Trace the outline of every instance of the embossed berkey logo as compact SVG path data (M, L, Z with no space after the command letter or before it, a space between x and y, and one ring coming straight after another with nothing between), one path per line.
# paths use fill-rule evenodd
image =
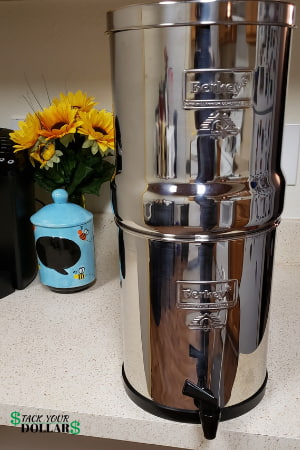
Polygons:
M201 330L207 332L214 329L219 329L226 326L227 316L227 311L236 306L238 297L238 280L234 279L219 281L185 281L181 280L177 281L177 306L179 309L188 310L186 316L186 325L193 330Z
M199 135L208 135L215 139L220 138L224 139L229 136L235 136L239 134L240 130L235 124L226 112L217 111L209 115L207 119L201 124L199 131Z
M207 311L212 310L228 309L234 307L237 301L238 286L238 282L235 278L230 280L218 281L186 281L180 280L176 282L177 286L177 307L183 309L194 309Z
M202 83L199 81L190 81L190 92L196 94L203 93L226 94L238 95L243 87L247 86L248 79L244 75L240 82L224 83L220 81L214 82Z
M187 315L187 324L190 329L200 330L205 331L209 331L213 329L220 329L225 327L226 323L226 316L221 318L221 314L219 312L215 313L194 314L192 313Z
M183 107L186 109L234 109L247 108L253 105L251 100L253 79L253 74L251 70L243 69L190 69L184 71Z

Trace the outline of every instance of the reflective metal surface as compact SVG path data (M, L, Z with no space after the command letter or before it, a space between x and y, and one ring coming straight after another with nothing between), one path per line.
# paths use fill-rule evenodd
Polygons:
M182 387L186 378L210 388L220 402L220 407L231 405L231 395L233 390L235 403L241 402L255 393L263 383L266 373L266 334L270 297L275 233L275 229L238 239L222 240L212 243L168 242L149 239L121 232L125 250L122 263L124 269L122 283L124 302L124 330L125 344L124 363L127 376L135 388L143 395L163 404L176 408L193 409L193 401L181 394ZM240 387L237 392L235 385ZM243 360L242 355L248 357ZM244 368L242 362L246 360Z
M158 403L174 408L193 409L193 400L181 394L185 378L211 391L221 407L244 401L258 390L265 379L267 331L275 233L283 207L284 181L280 167L280 159L290 34L294 10L292 4L270 1L197 1L133 6L108 14L112 56L112 76L117 127L117 169L112 185L113 203L119 234L123 297L124 337L124 360L126 376L137 391Z
M262 24L281 25L285 26L294 24L294 9L292 5L284 1L278 1L238 0L230 1L222 0L218 1L202 0L190 1L164 1L157 3L131 5L108 13L108 30L112 32L144 28L164 27L201 24L205 25L214 24Z

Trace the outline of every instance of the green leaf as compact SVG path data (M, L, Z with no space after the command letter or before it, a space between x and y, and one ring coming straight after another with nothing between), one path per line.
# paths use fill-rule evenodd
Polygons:
M89 193L99 195L99 191L102 184L106 182L111 180L114 170L114 165L107 163L108 164L103 164L103 169L99 175L95 173L91 178L88 183L82 184L81 187L82 192L87 193Z
M67 155L63 158L61 158L61 162L64 164L62 166L64 170L65 183L68 184L69 184L72 178L77 165L77 161L75 157L68 157Z
M60 137L60 142L67 148L70 143L74 141L74 135L72 134L66 134L66 135L61 138Z
M88 152L82 155L82 162L90 167L93 167L94 169L101 168L102 166L102 158L99 152L95 155L91 154L90 149Z
M92 146L91 147L91 151L93 155L96 155L98 153L99 149L98 143L95 141L94 141Z
M46 171L42 169L37 170L39 171L35 171L34 178L38 185L44 189L51 192L51 191L64 185L64 178L53 168L51 168L47 171Z
M75 191L82 182L93 172L93 168L86 166L84 163L80 162L79 163L73 173L71 183L67 188L68 193L71 194Z
M90 148L93 144L94 141L90 140L87 138L86 139L82 145L82 148Z
M84 193L90 194L99 195L100 188L103 183L106 180L102 180L101 178L93 178L91 181L83 186L82 185L81 191Z
M114 172L114 170L115 166L109 162L104 160L103 159L102 177L106 180L110 180Z

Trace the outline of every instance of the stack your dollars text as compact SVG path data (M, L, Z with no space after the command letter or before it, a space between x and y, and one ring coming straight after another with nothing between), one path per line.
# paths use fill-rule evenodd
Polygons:
M12 425L20 427L22 432L31 432L35 433L40 432L58 432L71 434L76 435L80 433L80 422L77 420L70 420L70 415L60 414L61 415L49 414L44 415L40 414L22 414L17 411L13 411L10 415L11 419L10 421Z

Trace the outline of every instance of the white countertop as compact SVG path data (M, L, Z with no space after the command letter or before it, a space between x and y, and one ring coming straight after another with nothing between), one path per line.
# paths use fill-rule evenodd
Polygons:
M269 378L265 396L258 406L243 416L232 420L220 423L217 438L213 441L203 441L201 426L168 421L154 416L137 407L127 396L124 390L121 376L122 354L122 342L120 318L120 298L116 228L111 214L95 215L97 268L97 282L87 290L74 294L55 294L40 284L38 278L26 288L0 300L0 425L11 425L11 412L17 411L23 414L68 414L71 420L80 421L80 434L90 436L193 449L203 448L220 450L269 449L281 450L300 449L299 356L300 341L299 334L300 304L300 221L286 220L279 226L278 232L272 295L268 365Z

